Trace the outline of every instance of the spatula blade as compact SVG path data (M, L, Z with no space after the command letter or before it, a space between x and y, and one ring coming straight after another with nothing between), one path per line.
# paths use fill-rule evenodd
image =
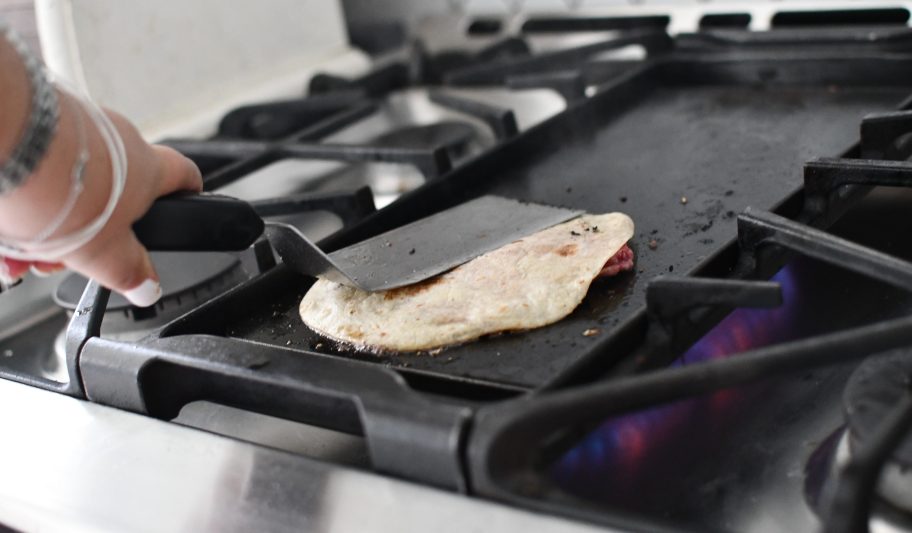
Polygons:
M511 242L579 216L583 211L522 202L489 194L329 254L331 260L357 284L350 284L371 292L391 289L417 283L442 273Z

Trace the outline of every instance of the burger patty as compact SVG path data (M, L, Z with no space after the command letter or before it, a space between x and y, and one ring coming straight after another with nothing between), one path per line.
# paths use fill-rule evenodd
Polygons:
M616 275L621 272L632 270L634 266L634 254L627 244L626 244L608 260L599 272L598 277L608 277Z

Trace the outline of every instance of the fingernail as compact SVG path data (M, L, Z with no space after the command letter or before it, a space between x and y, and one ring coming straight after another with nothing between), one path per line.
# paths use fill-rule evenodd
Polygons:
M137 287L123 292L123 296L134 305L140 307L148 307L154 304L161 298L162 292L160 284L157 280L147 279Z
M65 270L65 266L60 263L51 263L39 261L33 263L29 266L29 270L35 275L39 277L47 277L56 274Z
M12 285L21 279L21 276L17 277L13 277L10 273L9 267L4 260L0 259L0 282L4 285Z
M31 265L29 269L32 274L37 277L42 278L46 278L51 276L54 272L45 271L38 269L35 265Z

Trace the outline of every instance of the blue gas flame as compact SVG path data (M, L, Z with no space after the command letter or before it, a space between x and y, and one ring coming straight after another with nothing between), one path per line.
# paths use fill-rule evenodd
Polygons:
M722 418L732 413L736 404L741 400L742 391L722 390L710 395L661 406L611 419L592 431L576 446L564 454L553 467L552 474L561 485L584 486L588 480L597 481L609 475L616 479L630 479L648 460L651 449L669 443L694 416L710 416ZM784 341L794 337L797 332L793 318L797 314L796 282L794 268L786 266L771 279L781 284L784 304L774 309L736 309L671 364L675 367L723 358L757 347Z

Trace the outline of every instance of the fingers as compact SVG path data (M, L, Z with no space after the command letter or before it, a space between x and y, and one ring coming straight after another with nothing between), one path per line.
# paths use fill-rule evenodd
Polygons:
M67 266L87 277L94 279L104 286L120 293L135 306L148 307L157 302L161 295L161 287L147 251L136 238L132 231L127 231L109 239L103 246L97 246L92 254L80 253L66 262Z
M159 197L182 190L197 192L202 191L202 183L201 174L195 163L172 148L157 145L151 146L159 158L163 169L159 185Z
M28 272L30 263L23 261L2 257L0 257L0 283L7 285L12 285L18 281Z
M192 161L170 148L148 145L133 125L123 117L114 113L108 113L120 135L128 161L128 176L119 203L100 232L78 250L68 253L61 259L66 266L121 293L136 306L150 306L160 298L161 290L157 275L146 250L138 241L131 230L132 224L146 212L156 197L182 190L195 191L203 190L200 171ZM85 188L62 231L70 232L91 221L104 206L104 197L109 187L93 186ZM0 281L16 281L31 269L37 274L51 273L60 267L56 264L27 261L16 261L0 258ZM94 152L86 171L88 176L97 177L92 184L109 179L103 173L102 157L96 158Z
M149 207L155 198L181 190L202 191L202 182L200 171L192 161L170 148L159 146L149 146L134 127L123 117L114 113L109 114L122 139L129 162L129 175L120 202L103 229L88 244L61 259L66 266L122 294L134 305L144 307L154 304L161 297L161 287L147 251L136 238L130 227ZM59 268L57 264L49 263L41 264L28 261L12 261L7 259L0 262L0 280L13 281L21 277L31 269L37 274L49 273ZM78 204L88 210L94 209L96 197ZM90 192L104 190L98 187L86 191L81 197L90 198Z
M36 262L18 260L4 257L0 257L0 284L11 285L15 283L26 275L30 271L35 275L39 277L47 277L64 269L64 265L60 263Z

